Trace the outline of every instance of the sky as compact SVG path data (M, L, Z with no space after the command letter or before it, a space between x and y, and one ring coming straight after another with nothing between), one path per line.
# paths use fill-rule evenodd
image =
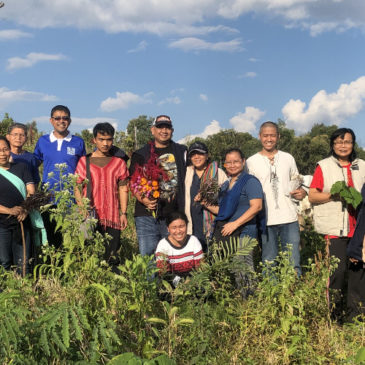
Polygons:
M15 121L26 123L35 120L40 130L50 132L49 114L52 107L58 104L66 105L71 109L72 123L70 128L73 133L92 127L98 122L110 122L119 130L125 130L129 120L144 115L154 117L160 114L170 115L174 126L174 139L180 141L199 136L204 137L229 128L257 136L259 125L268 120L276 121L280 118L299 135L308 131L315 123L353 128L360 146L365 147L365 0L71 0L4 0L5 5L0 10L0 119L7 112Z

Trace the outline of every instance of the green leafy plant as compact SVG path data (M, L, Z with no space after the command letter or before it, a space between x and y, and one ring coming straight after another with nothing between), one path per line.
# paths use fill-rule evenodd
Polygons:
M362 197L360 193L355 189L352 187L348 187L344 181L337 181L337 182L333 184L330 191L331 195L337 195L342 199L349 205L352 205L355 210L362 201Z

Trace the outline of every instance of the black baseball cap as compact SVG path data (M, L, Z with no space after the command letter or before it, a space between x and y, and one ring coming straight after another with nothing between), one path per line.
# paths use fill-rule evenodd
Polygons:
M172 127L172 122L170 117L166 115L158 115L154 120L152 126L155 126L164 125Z
M191 145L190 146L188 150L188 154L190 155L194 152L195 152L203 154L208 154L208 149L206 145L202 142L196 141L198 142L195 142Z

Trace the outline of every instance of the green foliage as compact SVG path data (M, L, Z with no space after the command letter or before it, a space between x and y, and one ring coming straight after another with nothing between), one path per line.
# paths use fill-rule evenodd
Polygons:
M343 181L337 181L337 182L333 184L330 191L331 195L338 196L345 201L348 205L352 205L355 210L362 201L362 196L357 190L352 187L348 187L346 183Z
M79 136L84 140L85 144L86 152L89 153L90 153L94 150L94 146L92 140L93 140L93 136L92 131L91 133L89 129L83 129L80 134L78 133L75 134Z
M1 136L5 136L8 132L8 128L15 122L11 117L9 117L8 113L5 113L3 120L0 123L0 134Z
M141 115L136 118L130 120L127 126L127 135L134 141L133 150L136 150L140 148L153 138L150 129L152 125L153 119L152 117L148 117L145 115Z

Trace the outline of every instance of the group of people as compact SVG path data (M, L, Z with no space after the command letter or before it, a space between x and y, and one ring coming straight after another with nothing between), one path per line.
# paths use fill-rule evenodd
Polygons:
M16 123L11 126L6 137L0 137L0 263L7 269L24 261L18 222L24 222L28 250L30 246L30 225L27 221L27 212L22 207L24 195L20 194L8 173L15 175L22 181L28 195L33 194L39 182L38 166L43 163L43 183L54 189L62 189L57 164L66 164L62 174L76 173L83 188L75 191L76 203L83 205L82 195L88 197L98 220L98 230L111 236L105 248L104 258L117 271L121 232L128 226L127 213L129 180L136 173L150 168L151 163L164 168L164 194L157 199L137 189L132 191L136 199L134 216L140 255L155 255L157 266L161 272L172 272L175 285L194 268L198 266L212 241L224 243L233 238L259 239L262 245L262 260L269 272L277 257L279 249L291 251L291 259L297 275L301 276L300 253L300 235L297 205L307 194L314 207L314 222L316 230L325 236L330 254L339 258L338 267L330 277L329 288L338 290L337 296L331 296L330 303L337 309L343 299L348 268L349 272L347 304L352 316L362 312L361 303L365 303L364 278L364 204L357 211L329 192L336 181L343 181L360 192L365 182L365 161L356 158L354 132L350 129L340 128L330 138L330 157L318 162L309 191L302 186L295 160L292 155L277 149L280 136L277 124L269 121L262 124L258 133L263 149L247 159L240 148L227 149L224 158L224 171L210 158L207 146L201 142L195 142L188 147L172 141L173 127L170 116L162 115L155 118L151 127L153 140L132 154L129 169L126 162L128 158L123 151L113 145L114 129L109 123L97 123L93 130L94 151L86 156L84 140L70 133L71 113L67 106L57 105L51 111L52 132L39 138L33 154L23 150L27 135L26 126ZM59 247L62 243L62 237L46 212L43 217L49 243ZM212 194L217 193L216 199L207 199L201 190L204 184L218 187ZM253 270L252 258L250 264Z

